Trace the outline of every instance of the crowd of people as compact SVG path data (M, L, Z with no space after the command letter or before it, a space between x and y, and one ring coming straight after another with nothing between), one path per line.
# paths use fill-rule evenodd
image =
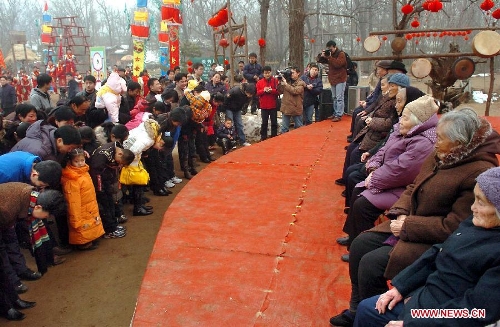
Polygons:
M218 145L223 156L239 146L249 146L244 131L244 116L247 110L262 117L260 132L261 141L289 131L292 123L295 129L319 120L319 97L324 87L320 70L326 69L333 101L331 122L342 121L345 111L344 95L347 87L357 82L357 73L348 70L348 56L330 40L317 60L323 64L310 63L303 74L297 66L290 67L275 76L272 67L258 65L256 53L251 53L247 64L240 62L235 72L214 64L204 81L204 65L195 62L189 75L176 67L160 78L152 77L145 71L133 79L124 68L116 67L97 90L95 76L87 75L82 80L81 90L72 86L67 98L53 104L50 91L55 91L50 61L46 73L38 73L28 99L16 99L7 76L1 76L0 105L3 113L0 128L0 195L5 199L0 206L0 314L10 320L22 320L25 316L21 310L35 306L35 302L20 300L19 295L29 290L22 280L37 280L47 273L50 266L62 264L70 251L86 251L98 248L100 240L126 237L124 206L131 203L133 216L151 215L153 211L144 192L148 187L155 196L169 196L171 188L184 181L175 174L172 152L177 146L181 176L188 180L198 173L196 160L212 163ZM431 319L415 320L408 311L417 308L486 308L486 317L474 320L463 320L463 326L482 326L500 319L500 309L495 299L498 283L495 279L500 263L491 247L498 244L500 227L499 200L500 176L496 154L500 154L500 135L471 109L454 110L438 117L439 102L411 85L404 64L393 60L381 60L376 63L377 82L372 93L353 111L342 176L331 183L345 186L345 234L336 241L350 251L340 259L348 263L351 286L349 308L330 319L331 326L383 326L389 323L423 326L446 322ZM27 266L20 247L28 248L36 260L37 272ZM65 75L66 81L74 81L74 72ZM283 119L279 130L278 111ZM51 216L56 224L46 223ZM377 224L382 215L387 219ZM230 88L229 77L235 82Z

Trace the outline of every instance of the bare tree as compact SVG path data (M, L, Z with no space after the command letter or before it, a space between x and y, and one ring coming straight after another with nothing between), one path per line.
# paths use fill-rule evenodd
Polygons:
M289 11L289 36L290 58L290 64L298 67L302 72L303 66L304 40L305 4L305 0L290 0Z

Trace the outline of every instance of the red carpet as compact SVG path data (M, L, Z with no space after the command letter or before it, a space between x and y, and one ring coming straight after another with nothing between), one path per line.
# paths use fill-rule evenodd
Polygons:
M132 326L328 326L328 318L347 307L350 290L347 265L339 259L346 249L335 243L335 238L342 235L344 199L340 195L342 188L333 183L341 174L350 119L345 117L341 123L321 122L236 151L221 158L199 173L179 194L166 212L143 281ZM496 118L491 121L499 130L500 119Z

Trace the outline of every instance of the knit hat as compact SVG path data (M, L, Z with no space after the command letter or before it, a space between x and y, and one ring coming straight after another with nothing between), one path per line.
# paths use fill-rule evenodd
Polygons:
M388 82L402 87L406 87L410 85L410 81L408 77L404 74L400 73L396 73L391 76Z
M405 110L407 110L417 117L419 121L423 123L426 121L437 112L439 108L437 104L435 103L434 98L428 95L425 95L409 103L405 106Z
M486 197L494 206L496 210L500 212L500 167L496 167L488 170L480 174L476 179L479 187Z
M392 62L392 60L381 60L376 63L377 68L378 67L380 67L385 69L389 69Z
M210 101L211 96L209 92L210 91L205 91L207 90L203 91L200 94L200 96L206 100L207 102Z
M405 67L404 63L399 61L393 60L388 68L389 69L395 69L400 71L405 74L407 73L407 71Z

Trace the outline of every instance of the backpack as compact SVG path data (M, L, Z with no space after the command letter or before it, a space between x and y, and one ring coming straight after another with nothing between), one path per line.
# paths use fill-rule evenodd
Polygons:
M353 61L351 59L348 53L344 51L343 51L345 55L347 64L347 71L348 75L353 74L355 72L354 67Z

